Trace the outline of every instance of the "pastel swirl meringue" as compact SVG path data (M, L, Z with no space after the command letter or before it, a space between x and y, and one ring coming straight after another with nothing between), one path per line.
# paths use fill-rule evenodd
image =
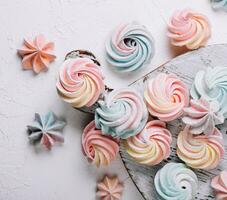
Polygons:
M211 134L214 132L215 126L216 125L224 123L224 117L220 112L219 114L219 109L220 107L218 102L216 101L209 102L204 99L194 100L192 99L190 102L190 107L184 108L185 115L182 119L182 120L185 124L190 125L190 132L193 134L200 134L202 133L207 134Z
M59 75L56 86L59 96L66 102L71 104L75 108L90 107L97 102L100 96L105 90L104 79L99 66L91 59L84 57L85 58L76 57L78 58L73 58L65 60L59 71Z
M103 166L107 166L109 165L111 161L115 160L118 152L119 152L119 146L118 141L112 138L113 137L106 136L102 134L101 130L96 129L94 120L93 122L92 120L85 128L83 132L82 139L82 147L84 155L85 155L90 162L98 167Z
M189 92L186 85L179 79L178 79L176 75L172 74L168 74L160 73L154 78L148 81L147 88L146 88L144 93L144 97L146 101L149 112L152 116L157 116L160 120L165 121L171 121L179 117L183 114L183 108L187 106L188 106L189 100Z
M45 39L44 35L40 34L41 35L36 36L34 40L27 38L24 39L24 43L21 49L18 49L18 53L22 58L22 67L27 70L29 69L33 70L37 74L46 69L48 69L50 63L54 61L56 57L53 53L54 48L54 44L53 42L49 42Z
M202 97L202 98L208 101L216 101L220 104L220 108L219 112L223 114L226 119L227 117L227 106L226 102L227 96L227 67L218 67L212 68L208 67L205 71L200 71L196 74L193 85L190 92L193 99L198 99Z
M198 183L198 179L195 173L184 165L185 164L179 163L169 163L159 170L155 176L154 180L155 188L159 197L160 200L190 200L194 199L195 195L196 195L199 184Z
M101 200L120 200L123 192L124 187L122 183L121 184L118 178L119 177L110 177L106 175L102 181L98 183L97 190L97 196L100 197Z
M196 169L213 169L217 167L220 161L224 154L223 137L221 132L216 128L215 128L213 133L210 135L193 135L189 130L189 126L186 126L184 130L179 133L177 141L177 153L178 157L182 160L189 166Z
M169 131L166 127L165 123L159 120L155 120L148 122L144 128L138 135L131 137L126 140L125 139L125 144L126 150L131 157L137 162L141 164L143 164L151 166L159 164L162 160L168 158L170 154L170 145L172 141L172 137L170 132Z
M227 11L227 0L211 0L212 7L216 10L222 10Z
M214 190L215 192L215 199L218 200L226 200L227 198L227 171L222 171L219 175L213 178L211 182L211 186Z
M200 47L205 45L210 37L211 37L211 27L208 18L202 14L196 12L191 10L181 10L183 11L179 11L175 12L170 21L168 25L168 34L167 34L171 41L171 44L175 46L185 46L189 49L197 49Z
M146 124L148 117L148 112L145 104L141 95L135 90L131 88L127 88L125 89L116 90L111 92L105 96L104 100L99 101L99 106L95 112L95 121L97 129L101 129L104 134L123 139L133 136L139 133L143 129Z
M134 71L149 63L151 59L154 55L154 42L152 37L146 27L136 22L124 24L118 27L107 42L106 45L107 61L119 72L129 72Z

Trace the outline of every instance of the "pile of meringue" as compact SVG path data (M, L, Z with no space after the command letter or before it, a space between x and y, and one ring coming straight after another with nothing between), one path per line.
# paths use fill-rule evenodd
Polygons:
M155 53L154 40L149 30L143 25L137 22L132 22L123 24L117 27L110 36L106 43L105 53L107 62L116 72L125 73L131 72L144 68L142 67L148 66ZM169 38L172 46L185 47L190 50L193 50L205 46L208 40L211 36L211 27L208 18L203 14L187 9L186 10L178 11L174 13L169 22L167 28L167 35ZM18 50L18 54L22 57L22 65L25 70L31 69L37 74L49 68L49 64L54 61L56 57L53 52L54 48L54 43L46 40L44 36L40 34L35 39L25 38L22 48ZM67 95L69 95L64 89L67 91L75 90L75 87L68 82L62 82L64 87L58 90L63 93L66 101L70 101ZM69 80L72 76L63 71L61 77L66 73L64 78ZM227 4L214 1L213 4L216 7ZM85 103L89 105L96 99L91 99ZM62 68L66 68L70 61L67 61ZM85 62L84 61L84 65L90 64ZM88 79L87 81L93 81ZM102 87L98 89L102 90ZM74 91L74 95L76 95Z
M142 165L152 166L157 165L171 155L172 134L168 129L166 123L180 118L186 126L178 133L176 155L185 163L168 163L157 172L154 181L155 188L159 199L190 200L196 196L198 188L198 179L196 175L190 168L210 170L216 168L223 157L224 153L223 135L216 126L224 123L227 116L227 67L208 68L204 71L200 71L196 74L194 82L190 90L175 74L160 73L146 81L144 91L140 91L131 87L115 90L109 89L105 84L100 64L94 55L88 51L76 50L68 54L59 71L56 86L58 94L62 99L76 109L94 112L94 119L85 128L82 135L82 150L89 162L98 167L107 166L118 156L120 141L124 145L125 149L134 161ZM146 27L138 23L134 22L119 26L110 37L106 44L106 61L119 72L131 72L139 69L148 64L154 55L154 41ZM168 24L168 36L173 46L185 47L191 50L200 48L206 44L211 35L210 23L204 15L190 10L183 10L175 13ZM23 48L17 51L22 58L23 69L32 69L37 73L48 68L50 63L57 57L53 54L54 44L46 41L43 35L39 35L33 40L25 38ZM57 124L60 132L66 124L59 121L53 114L49 114L43 119L37 113L35 125L28 127L31 133L29 137L33 141L39 140L50 150L54 142L64 142L63 137L52 130L52 126L46 132L46 123ZM123 186L116 177L111 178L107 176L98 185L97 195L102 199L119 200L123 190ZM218 200L227 199L227 172L223 171L220 175L214 178L211 185L214 189ZM226 7L227 2L214 0L212 5L216 8Z
M89 162L98 167L103 166L108 166L116 157L119 151L119 145L121 140L127 152L134 161L144 165L153 166L158 164L169 157L171 153L172 135L166 126L166 122L170 122L180 118L185 124L185 128L179 132L177 140L177 155L185 164L172 163L167 165L156 174L155 183L156 190L159 196L164 199L170 199L174 193L174 199L192 199L196 194L198 184L198 180L196 174L188 168L209 170L217 167L224 154L223 136L216 126L224 123L225 118L227 118L227 105L224 103L227 98L227 67L222 67L208 68L204 71L200 71L196 74L194 82L190 90L176 75L161 73L145 82L145 88L143 92L130 87L110 91L105 90L104 78L101 72L101 67L91 58L80 56L76 56L67 59L62 66L56 86L60 97L65 101L69 103L75 108L82 110L87 107L94 111L94 120L89 123L85 128L82 135L82 146L83 152ZM171 183L175 181L178 189L177 193L172 192L165 180L167 176L161 173L169 173L169 166L173 167L176 175L182 178L182 186L178 177L172 177ZM165 169L166 172L161 172Z

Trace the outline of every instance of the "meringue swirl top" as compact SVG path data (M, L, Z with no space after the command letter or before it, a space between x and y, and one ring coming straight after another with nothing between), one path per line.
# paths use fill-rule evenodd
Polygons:
M168 158L170 154L170 146L172 139L171 133L166 129L166 127L165 123L159 120L154 120L149 122L148 122L145 127L138 135L131 137L126 140L125 141L126 150L131 157L137 162L147 165L151 166L159 164L162 160Z
M213 178L211 182L211 186L215 191L215 195L216 193L215 198L217 200L226 200L227 198L227 171L222 171L219 175Z
M131 136L138 134L144 127L146 123L148 118L148 114L146 106L141 95L135 90L131 88L123 89L113 91L106 95L103 101L99 101L99 106L96 110L95 115L95 119L96 127L102 130L103 133L114 137L118 137L122 139L125 139Z
M183 10L181 11L176 11L174 15L172 17L168 25L168 36L171 40L171 43L175 46L185 46L189 49L196 49L206 44L208 39L211 37L211 29L209 21L205 15L204 17L204 15L191 10Z
M216 128L215 128L213 133L209 135L193 135L193 134L189 132L189 126L186 126L184 130L179 133L177 141L177 153L178 157L182 160L189 166L193 168L200 169L212 169L216 168L224 154L223 137L221 132Z
M132 23L124 24L118 27L112 35L111 39L107 41L106 46L107 60L117 71L122 72L130 72L141 68L144 64L149 63L151 59L154 55L154 43L151 35L147 29L142 25L133 21Z
M226 11L227 11L227 0L211 0L212 7L216 10L222 9Z
M190 132L193 134L200 134L202 133L207 134L211 134L214 132L215 126L216 125L224 123L224 116L220 113L218 112L220 107L218 102L216 101L209 102L204 99L194 100L192 99L190 102L190 107L184 108L185 115L182 119L185 124L190 125Z
M202 97L202 98L208 101L216 101L218 102L220 106L220 110L218 111L223 114L226 119L227 117L227 106L226 102L227 96L227 67L218 67L212 68L208 67L205 71L200 71L196 74L193 85L190 92L193 99L198 99Z
M147 87L145 90L144 95L145 101L146 99L148 109L151 115L158 117L160 120L165 121L171 121L179 117L183 114L183 108L187 106L188 106L189 100L189 93L187 88L185 84L173 74L168 74L160 73L154 78L148 81Z
M22 48L18 50L18 54L23 58L22 61L22 65L24 69L31 69L37 74L46 69L48 69L50 63L54 61L56 57L53 53L54 47L54 43L52 42L48 42L42 34L39 34L34 40L27 38L24 39L24 44Z
M117 154L119 151L119 146L118 142L114 139L108 136L103 135L101 131L101 130L96 129L94 120L93 122L92 120L85 128L83 132L82 139L82 147L84 155L87 157L90 162L98 167L101 166L105 166L109 165L110 162L116 158Z
M65 60L59 72L59 77L56 85L59 96L66 102L71 104L74 108L80 108L85 106L88 107L92 106L98 99L100 95L105 89L104 80L99 66L90 59L88 58L75 58L73 59L69 59Z
M160 198L164 200L192 200L196 194L197 192L198 184L198 180L196 174L191 170L181 163L169 163L159 170L155 176L154 182L155 184L155 188Z

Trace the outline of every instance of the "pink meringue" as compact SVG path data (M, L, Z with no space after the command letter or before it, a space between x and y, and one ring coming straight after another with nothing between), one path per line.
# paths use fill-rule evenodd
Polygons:
M179 117L183 114L183 108L187 106L188 106L189 100L189 93L188 89L184 83L173 74L168 74L160 73L154 78L150 80L149 81L145 90L144 95L145 101L146 99L148 109L151 115L154 116L158 117L160 120L165 121L171 121Z
M96 129L94 120L93 122L92 120L85 128L83 132L82 139L82 147L84 155L88 158L88 160L97 166L97 167L110 165L109 164L110 162L116 158L117 154L119 151L119 146L118 141L109 136L106 136L102 134L101 130Z
M126 150L131 157L137 162L143 164L151 166L159 164L162 160L168 158L170 154L170 145L172 141L172 137L170 132L166 128L166 124L163 122L159 120L154 120L149 122L148 122L145 127L138 135L131 137L126 140L125 139L125 144Z
M39 34L34 40L30 39L24 39L24 44L22 48L18 50L18 54L23 58L22 63L23 69L27 69L25 70L31 69L36 73L38 73L43 70L48 68L50 63L54 61L56 57L53 53L54 47L54 43L52 42L47 42L44 36L45 35Z
M177 153L178 157L182 160L189 166L196 169L213 169L217 167L221 159L224 155L224 151L223 138L222 133L216 128L215 128L213 133L209 135L193 135L193 134L189 132L189 126L186 126L184 130L179 133L177 141Z
M209 102L204 99L194 100L192 99L190 102L190 107L184 108L184 111L186 115L182 118L182 120L185 124L190 125L190 132L193 134L200 134L202 133L207 134L211 134L214 132L215 126L216 125L224 123L224 116L219 111L219 107L220 109L219 103L216 101Z
M215 191L216 196L215 197L216 200L227 200L227 171L222 171L219 175L213 178L211 182L211 186Z
M172 45L177 46L185 46L189 49L196 49L206 44L208 39L211 37L211 29L209 21L205 15L204 17L204 15L191 10L185 10L181 11L177 11L172 17L168 25L168 36L171 40Z
M122 183L120 183L118 177L112 177L105 176L103 180L102 181L98 183L97 190L97 196L100 197L101 200L120 200L122 195L123 191L124 188Z
M80 108L85 106L88 107L92 106L98 99L101 94L105 90L104 79L99 66L91 59L87 58L75 58L73 59L69 59L65 60L59 72L59 77L56 85L59 96L66 102L71 104L74 108Z

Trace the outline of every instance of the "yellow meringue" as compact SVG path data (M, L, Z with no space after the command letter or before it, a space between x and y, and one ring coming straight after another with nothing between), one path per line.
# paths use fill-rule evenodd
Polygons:
M179 133L177 141L177 153L178 157L182 160L189 166L193 168L200 169L212 169L216 168L224 154L223 137L221 132L216 128L215 128L213 133L209 135L193 135L189 130L189 126L186 126L184 130L183 131Z

